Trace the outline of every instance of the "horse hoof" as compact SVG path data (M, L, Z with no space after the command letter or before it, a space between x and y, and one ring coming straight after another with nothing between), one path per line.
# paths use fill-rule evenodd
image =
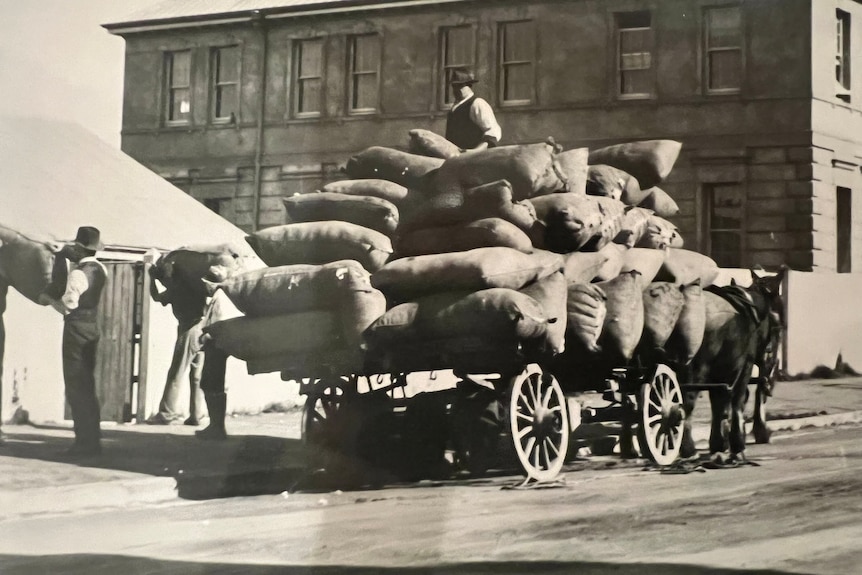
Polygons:
M756 428L753 430L753 434L756 444L766 444L770 443L772 432L769 428L763 427L765 428Z

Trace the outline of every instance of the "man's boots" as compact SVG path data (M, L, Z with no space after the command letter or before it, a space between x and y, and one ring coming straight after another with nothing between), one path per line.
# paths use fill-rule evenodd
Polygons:
M217 393L205 393L205 399L209 413L210 419L210 423L205 429L196 431L195 434L199 439L208 440L225 440L227 437L225 426L226 408L226 393L221 392Z

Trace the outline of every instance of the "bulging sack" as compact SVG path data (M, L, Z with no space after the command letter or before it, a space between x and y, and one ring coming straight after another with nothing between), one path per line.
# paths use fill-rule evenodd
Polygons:
M276 226L257 231L247 236L246 240L262 260L270 267L297 264L322 264L345 260L355 260L372 273L382 267L392 253L391 240L386 236L376 231L346 222L327 221L329 222L311 222Z
M408 197L408 189L401 185L387 180L377 179L360 179L358 180L343 180L327 183L320 191L330 193L337 193L355 196L365 196L379 198L390 202L397 207L403 201Z
M592 239L581 249L593 251L597 251L612 241L620 233L623 220L625 216L625 206L621 201L610 198L594 196L588 199L596 203L600 214L600 224Z
M628 248L624 253L623 262L620 272L622 274L636 270L645 284L651 283L655 278L663 263L666 257L666 250L659 250L647 248Z
M442 159L407 153L395 149L377 146L372 146L350 158L345 167L345 172L350 178L357 179L365 178L382 179L397 183L408 188L422 188L425 184L425 176L440 167L443 163Z
M507 247L526 253L532 253L533 247L530 238L516 226L500 218L487 218L463 225L435 228L419 229L401 236L396 243L396 257L402 257L453 252L460 252L483 247Z
M337 348L345 345L338 315L335 311L315 310L274 316L258 317L243 316L222 321L207 326L204 331L212 336L213 345L225 353L243 360L253 357L261 357L284 353L298 353L327 348Z
M597 271L592 281L607 281L615 278L620 274L625 263L629 248L623 245L614 243L609 243L596 253L605 257L606 261Z
M569 284L567 292L567 338L571 341L577 342L578 346L590 352L596 352L601 349L598 343L607 314L607 296L601 288L594 284Z
M679 206L667 192L657 187L653 187L645 191L646 195L637 205L650 210L654 212L657 216L665 218L672 217L678 214L680 210Z
M669 140L649 140L619 144L590 151L589 158L590 164L606 164L623 170L636 178L641 188L646 189L658 184L669 175L678 157L682 146L680 142Z
M557 168L566 184L565 191L580 194L586 194L586 189L588 173L588 164L589 148L577 148L558 153L555 158Z
M490 247L461 252L416 256L391 261L372 275L372 285L383 292L390 298L399 302L409 301L424 295L449 291L475 291L497 287L517 290L562 268L562 258L557 254L538 250L531 254L526 254L510 248L500 247Z
M25 297L35 303L39 303L39 297L49 286L51 282L54 259L54 254L42 243L27 238L21 234L0 225L0 283L12 286Z
M608 197L622 201L627 205L631 205L644 198L636 179L629 174L614 167L600 164L588 166L586 187L585 188L587 194L595 196Z
M552 355L562 353L565 348L565 340L567 325L567 299L568 287L566 279L562 272L555 272L547 277L537 281L519 290L521 293L529 296L539 303L548 321L546 336L544 340L545 347L538 351Z
M373 197L344 194L332 192L320 192L308 194L298 194L283 199L284 206L292 223L300 223L316 221L340 221L352 223L388 235L394 234L399 222L399 213L397 207L387 200Z
M409 140L408 151L414 154L437 158L446 159L460 155L461 152L458 146L448 140L443 136L429 130L423 129L413 129L409 131Z
M243 271L243 259L229 245L221 246L191 246L174 250L165 254L156 261L152 271L153 275L169 289L183 290L188 289L198 296L205 297L211 293L204 280L223 280Z
M677 285L666 282L652 282L643 292L644 314L644 326L640 344L642 349L647 352L663 349L680 316L685 300L683 293Z
M647 227L649 223L649 217L653 212L644 208L636 207L628 207L622 219L619 232L613 241L630 248L635 246L641 239L646 232Z
M656 281L666 281L681 284L689 284L697 280L701 286L707 286L713 283L720 273L720 268L712 258L694 251L678 248L667 248L666 257L656 277Z
M604 249L596 252L574 252L563 255L564 259L564 264L563 273L568 284L581 283L588 283L592 281L609 260L609 254ZM611 277L618 275L619 271L618 269Z
M502 179L507 180L511 185L515 200L521 200L544 194L566 189L566 182L562 180L555 162L555 156L559 150L555 143L548 142L537 144L502 146L463 154L446 160L436 173L432 184L437 193L448 193L472 188Z
M640 275L636 270L621 274L615 279L595 284L606 294L607 313L599 340L603 355L607 360L628 362L632 357L642 336L644 325L643 284Z
M569 253L581 249L599 232L602 225L602 215L598 202L592 197L567 192L550 194L530 199L530 203L534 206L541 230L543 244L546 249L559 253Z
M698 280L680 287L684 298L684 304L673 330L665 345L665 349L668 359L680 365L688 365L699 350L703 342L705 330L706 312L702 288Z
M472 336L477 336L495 341L524 342L545 338L548 323L540 304L527 295L505 288L491 288L471 293L461 292L443 292L423 297L414 302L398 305L386 312L368 328L366 336L372 347L384 344L400 344L427 340L450 339Z
M211 291L221 288L240 311L249 316L267 316L322 309L326 310L338 309L353 303L352 292L357 291L369 292L373 290L370 281L370 275L358 262L351 260L343 260L321 265L300 264L271 267L245 272L234 276L221 283L211 283Z
M667 220L656 215L651 215L644 233L636 245L638 247L656 249L664 249L669 247L678 248L682 248L684 244L683 239L677 227Z

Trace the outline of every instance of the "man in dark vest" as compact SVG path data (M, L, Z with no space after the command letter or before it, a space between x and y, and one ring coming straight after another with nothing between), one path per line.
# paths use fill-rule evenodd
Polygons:
M472 85L477 82L473 74L465 68L454 68L450 76L450 83L455 102L448 114L445 137L464 151L470 151L483 150L497 145L501 137L501 129L496 120L494 112L488 102L476 96L472 89Z
M67 452L71 456L93 456L101 454L100 431L100 408L96 394L95 383L96 352L100 337L99 327L97 321L97 309L102 291L107 279L107 272L103 264L96 259L96 252L104 247L100 240L100 231L94 227L79 227L75 242L59 248L55 257L65 259L71 262L65 284L65 290L60 297L55 299L50 293L43 294L43 301L51 305L64 316L64 327L62 345L62 357L66 396L71 409L74 423L75 443Z

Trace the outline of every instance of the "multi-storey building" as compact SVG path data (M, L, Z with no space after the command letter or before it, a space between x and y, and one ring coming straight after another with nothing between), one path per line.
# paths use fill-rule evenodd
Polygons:
M284 222L282 196L316 190L322 182L339 177L338 168L352 153L372 145L404 147L411 127L443 131L450 97L446 89L447 72L454 66L470 66L480 80L475 90L495 107L503 130L503 144L534 142L553 136L561 145L595 147L626 141L663 138L683 141L683 152L663 188L677 200L682 212L675 218L689 247L710 254L725 267L789 264L794 270L862 271L862 2L856 0L425 0L172 0L104 27L127 40L122 149L247 231Z

